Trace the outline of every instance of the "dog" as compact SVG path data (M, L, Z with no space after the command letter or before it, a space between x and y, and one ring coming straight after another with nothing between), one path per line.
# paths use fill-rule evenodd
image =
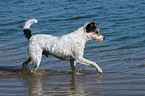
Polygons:
M28 39L29 43L27 48L29 56L28 60L27 60L22 64L22 68L25 68L29 66L27 65L34 63L33 67L31 71L32 72L36 73L40 64L42 57L42 55L46 55L44 56L48 57L48 55L52 55L60 59L65 60L69 60L71 66L72 72L76 72L75 68L76 66L76 62L78 62L87 65L91 65L97 69L99 71L97 72L103 73L102 69L94 62L86 59L84 57L83 58L85 45L88 40L94 40L100 42L101 42L106 38L102 35L101 35L98 28L95 24L96 19L93 22L85 24L85 25L79 28L75 31L71 33L61 36L54 36L45 34L41 34L31 35L31 30L29 29L32 24L38 22L37 19L31 19L27 21L26 20L23 30L24 34L27 39Z

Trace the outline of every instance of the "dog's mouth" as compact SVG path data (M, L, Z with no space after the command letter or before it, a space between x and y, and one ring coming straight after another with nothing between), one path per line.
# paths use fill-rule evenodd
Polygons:
M95 41L100 42L104 42L102 41L106 38L104 36L100 35L99 38L96 38Z
M103 42L103 40L100 40L96 39L95 41L99 42Z

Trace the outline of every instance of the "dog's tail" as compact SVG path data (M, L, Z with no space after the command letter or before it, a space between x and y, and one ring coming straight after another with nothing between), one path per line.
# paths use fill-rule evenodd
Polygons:
M37 19L31 19L27 21L26 21L24 26L23 29L24 34L27 39L28 37L28 41L32 35L31 34L31 30L29 29L30 27L33 23L37 23L38 22Z

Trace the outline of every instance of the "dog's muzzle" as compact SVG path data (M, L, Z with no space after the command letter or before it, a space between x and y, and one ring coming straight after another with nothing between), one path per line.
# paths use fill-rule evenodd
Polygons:
M103 42L103 40L106 38L102 35L101 35L94 41Z

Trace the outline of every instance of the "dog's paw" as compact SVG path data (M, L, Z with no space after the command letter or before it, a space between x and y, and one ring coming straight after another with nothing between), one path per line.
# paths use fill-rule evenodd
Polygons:
M98 70L97 68L98 72L103 73L103 71L100 67Z
M30 68L25 67L27 68L22 67L19 71L19 73L23 73L21 74L25 73L29 73L32 72L28 69Z

